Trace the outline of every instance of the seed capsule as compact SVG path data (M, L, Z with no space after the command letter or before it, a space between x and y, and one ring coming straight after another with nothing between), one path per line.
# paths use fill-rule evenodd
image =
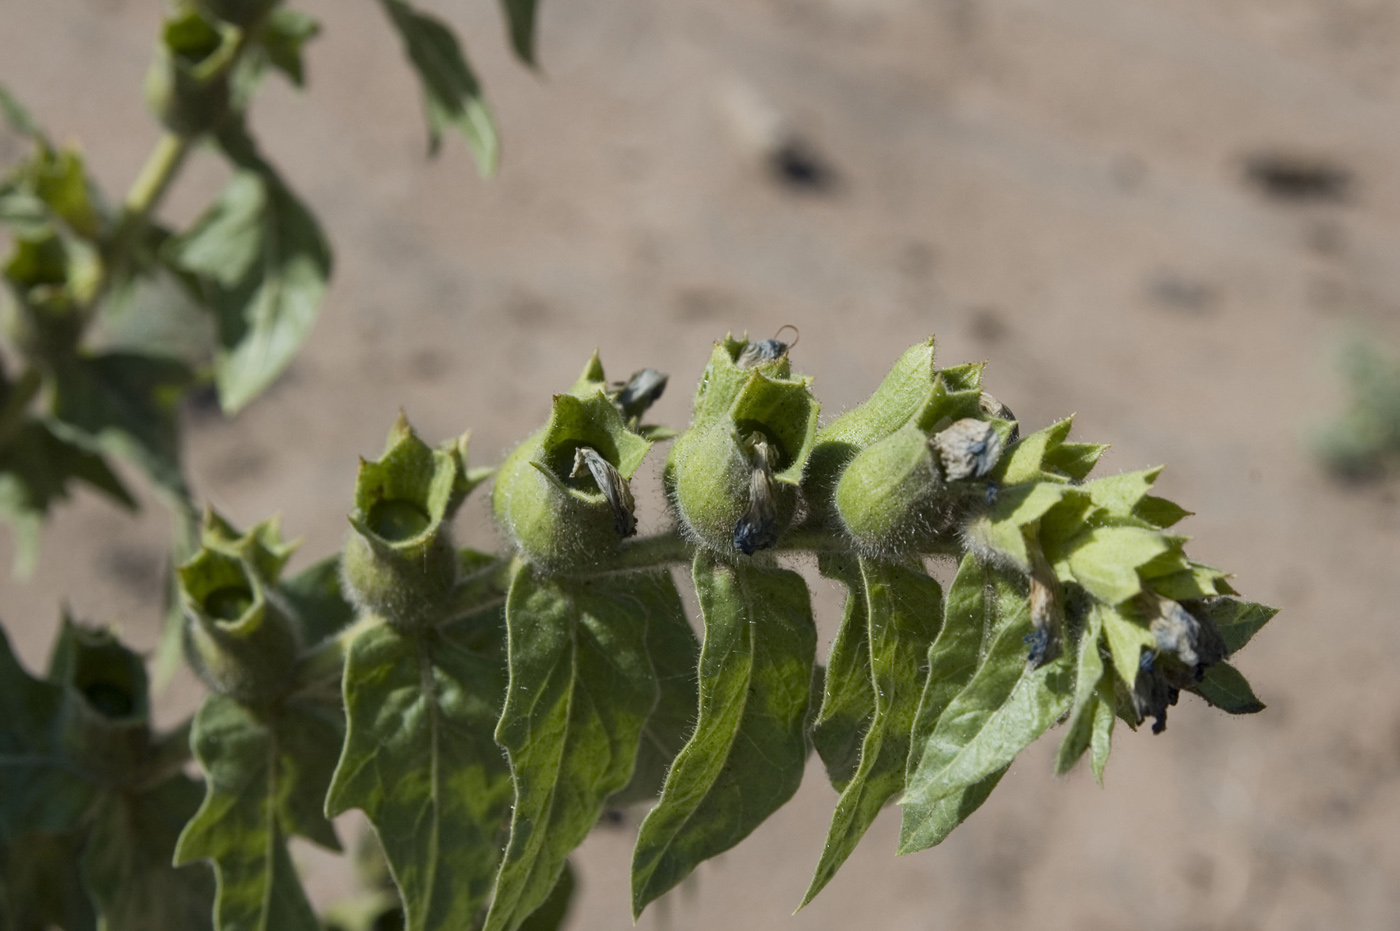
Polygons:
M635 501L628 484L615 467L591 447L583 446L576 450L574 464L570 477L581 477L586 469L608 502L613 512L615 530L620 538L628 538L636 534Z
M944 481L955 481L986 476L995 467L1002 450L1001 436L991 423L973 418L963 418L930 438L929 443L942 467Z
M748 507L735 526L733 535L734 547L746 555L775 546L779 536L778 508L772 473L777 457L775 450L761 433L753 433L746 440L752 471L750 476Z

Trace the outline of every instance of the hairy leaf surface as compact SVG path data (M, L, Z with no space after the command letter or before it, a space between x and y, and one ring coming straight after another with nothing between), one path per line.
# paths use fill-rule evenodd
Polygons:
M351 808L364 809L375 829L404 902L407 929L474 928L487 901L498 860L497 847L510 799L510 781L505 759L492 738L505 686L505 674L499 659L470 651L440 633L407 634L381 623L360 633L351 643L343 683L348 722L345 745L327 798L327 810L333 816Z
M210 928L214 891L213 878L205 865L172 866L172 856L182 828L200 806L202 785L181 773L146 792L106 792L82 855L82 875L97 907L103 931L151 931L155 929L177 929L193 931Z
M1095 718L1098 704L1097 692L1105 671L1099 644L1102 632L1102 622L1098 607L1094 606L1087 614L1079 638L1074 697L1065 734L1057 752L1055 771L1058 776L1068 773L1089 748L1093 739Z
M1245 677L1229 663L1218 663L1208 669L1203 679L1193 690L1213 706L1232 714L1251 714L1264 710L1265 706L1254 694Z
M873 685L874 713L862 742L859 765L838 801L822 856L802 904L807 904L825 886L854 849L884 805L904 788L911 733L924 685L927 653L939 629L943 612L941 587L919 566L905 566L864 560L860 561L868 607L868 675Z
M296 833L331 849L340 849L333 829L322 813L322 803L342 736L338 712L308 703L286 702L266 717L223 695L210 695L196 714L191 741L195 756L207 778L205 800L181 833L174 855L177 866L204 858L214 862L218 885L214 914L218 931L295 931L319 928L288 854L285 840Z
M984 655L1019 614L1025 612L1025 599L1010 576L968 554L962 560L945 600L944 623L928 653L928 676L911 733L910 753L906 768L906 790L899 802L903 809L898 854L910 854L939 843L985 801L1002 776L997 772L970 786L944 792L914 792L914 779L925 764L934 771L945 755L929 745L945 714L978 672Z
M658 578L636 585L632 579L574 580L539 578L527 566L515 574L507 604L510 682L496 738L508 751L516 790L510 835L486 923L486 931L513 931L548 898L565 866L567 855L583 840L599 818L607 798L626 785L632 776L644 725L657 700L657 684L647 652L646 632L653 602L670 600Z
M634 915L689 874L698 863L734 846L793 795L801 780L807 751L804 730L811 694L816 635L806 583L790 571L725 565L703 550L694 558L693 575L705 627L699 670L700 700L697 727L669 773L660 801L642 824L634 854L632 882Z
M207 298L218 318L218 346L215 359L215 375L222 406L227 413L237 412L273 383L295 356L315 321L331 268L331 250L314 217L248 142L229 131L231 156L241 164L219 197L189 232L181 236L171 248L178 267L203 277L207 283Z
M403 42L406 53L420 80L429 128L429 153L436 154L440 147L443 131L449 129L459 132L466 141L474 156L481 174L489 177L495 173L499 152L499 142L495 125L476 77L472 71L452 30L438 18L421 12L402 0L381 0L383 6ZM512 20L512 36L517 24Z
M686 618L682 601L669 571L634 576L637 582L633 594L644 602L648 610L647 647L658 686L658 700L645 725L631 783L608 800L610 805L621 806L644 800L653 800L659 795L668 770L693 729L697 703L697 672L699 644Z
M833 641L824 675L821 704L812 728L812 740L833 785L839 791L843 791L859 766L863 736L876 709L870 661L869 607L859 562L854 557L823 554L819 559L820 572L826 577L840 580L847 589L842 622Z
M73 829L88 810L94 798L94 787L82 776L63 748L62 729L65 696L63 687L30 676L14 656L4 631L0 628L0 845L31 830L58 833Z

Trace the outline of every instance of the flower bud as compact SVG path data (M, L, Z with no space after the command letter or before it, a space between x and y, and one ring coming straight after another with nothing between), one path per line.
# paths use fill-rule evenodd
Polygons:
M401 413L390 433L383 457L373 462L361 461L350 520L353 530L341 555L345 593L359 608L382 616L394 625L407 628L423 627L438 622L450 600L457 578L457 556L451 539L450 522L468 492L485 478L483 473L465 469L467 436L436 450L420 441Z
M255 561L256 540L244 539L236 554L206 546L178 569L181 597L188 623L185 629L186 653L198 676L214 691L250 704L270 701L283 694L290 685L298 646L288 611L271 588L275 580L264 578Z
M669 494L686 531L696 540L717 552L750 554L774 546L797 510L799 483L815 437L819 405L810 393L810 378L792 378L784 348L726 339L717 344L697 393L691 427L679 437L668 459L665 476Z
M607 396L607 385L595 355L570 393L555 396L548 424L516 447L502 464L493 491L493 508L496 518L522 556L545 571L562 572L596 564L600 558L617 550L620 540L635 533L634 501L628 483L652 444L628 428L617 405Z
M228 114L230 103L230 88L225 61L231 49L231 38L209 23L197 11L191 10L165 21L152 63L147 73L145 90L148 105L166 129L183 136L195 136L213 130Z

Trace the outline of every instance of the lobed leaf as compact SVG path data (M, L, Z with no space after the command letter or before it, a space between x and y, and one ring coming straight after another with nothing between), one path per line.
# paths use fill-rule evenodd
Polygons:
M251 142L231 130L220 137L231 157L240 165L218 199L187 233L182 234L170 246L171 261L181 270L201 276L206 283L206 297L218 320L218 348L215 355L215 379L223 408L230 414L242 409L278 377L295 356L314 323L331 269L331 250L314 217L266 162L251 149Z
M1055 771L1057 775L1066 775L1090 747L1094 738L1099 686L1104 677L1105 669L1099 646L1102 633L1102 619L1097 607L1090 609L1085 617L1083 627L1079 634L1075 679L1075 690L1065 735L1057 752Z
M321 809L342 735L338 713L306 702L287 700L274 712L259 713L227 697L208 695L195 717L191 741L195 756L207 778L205 797L196 814L185 826L174 851L176 866L207 858L213 862L218 882L213 916L218 931L313 931L320 928L288 855L286 840L295 833L331 849L340 849L333 829Z
M364 809L377 834L402 897L406 930L475 927L485 906L498 860L498 839L509 807L511 786L506 761L491 738L505 688L505 673L498 658L470 651L443 633L408 634L381 622L358 634L349 646L343 683L347 722L345 743L325 802L331 817L353 808Z
M549 896L541 906L524 921L520 927L520 931L560 931L568 914L576 887L573 868L566 860L564 869Z
M646 644L648 620L656 602L668 600L660 580L603 579L577 580L537 577L533 569L523 565L513 580L507 603L510 681L495 739L508 751L516 791L510 834L485 926L488 931L513 931L548 898L566 864L567 855L584 839L598 819L609 796L626 786L632 777L644 726L657 700L657 687ZM649 584L654 589L649 595L637 592Z
M1105 678L1100 681L1098 698L1094 706L1093 723L1090 750L1092 772L1099 785L1103 786L1103 773L1110 753L1112 736L1117 716L1114 709L1113 685L1109 679Z
M298 10L280 6L275 8L268 14L259 37L260 44L267 54L269 62L280 71L297 87L304 86L305 80L302 53L303 45L320 32L320 25L314 18Z
M123 352L90 356L71 356L56 365L53 417L50 427L59 437L96 455L110 454L124 458L141 468L152 482L181 502L190 497L180 462L178 422L176 406L192 377L187 367L173 359Z
M35 563L40 530L53 504L67 499L71 481L85 482L130 510L136 507L135 501L101 456L60 438L44 421L26 420L0 448L0 518L16 530L16 575L27 575Z
M22 834L35 831L59 833L75 828L90 809L95 795L94 787L81 774L63 747L64 690L61 686L32 677L15 658L4 631L0 627L0 847Z
M844 790L859 766L863 736L876 709L870 652L870 613L859 561L852 556L824 553L819 556L819 567L823 576L841 581L847 589L842 621L832 644L823 678L821 703L811 728L812 741L825 766L830 780L838 792Z
M637 582L632 593L645 604L648 615L646 642L658 687L658 700L645 724L631 782L607 801L610 805L621 806L644 800L654 800L659 795L668 770L690 734L698 701L696 676L699 654L699 643L686 618L680 595L668 571L631 576Z
M1121 681L1130 690L1134 687L1140 667L1143 649L1157 651L1157 642L1147 625L1139 621L1134 617L1117 610L1096 604L1092 610L1099 614L1106 644L1109 650L1113 665Z
M202 790L200 783L180 773L149 790L137 793L115 791L104 793L81 858L83 880L96 905L103 931L149 931L153 929L177 929L195 931L212 927L213 878L203 865L179 868L172 865L172 855L183 826L199 809Z
M10 931L42 931L56 927L68 931L98 931L97 917L79 868L83 838L78 834L30 833L16 844L0 844L0 927Z
M429 128L429 153L434 156L440 147L443 130L454 129L462 135L472 152L482 175L488 177L495 173L499 154L499 142L495 125L476 77L470 67L455 36L449 27L436 17L420 12L403 0L381 0L382 5L403 42L406 53L420 80Z
M1028 604L1023 601L1000 629L972 680L949 704L922 746L913 748L919 762L909 777L905 799L906 813L965 790L1004 770L1017 755L1070 709L1074 691L1073 656L1067 651L1035 670L1026 663L1026 639L1033 629Z
M1143 588L1137 569L1170 550L1170 543L1158 532L1141 528L1122 526L1103 527L1090 527L1070 549L1068 563L1075 581L1096 598L1108 604L1119 604L1139 594Z
M1252 638L1277 612L1276 608L1227 597L1208 599L1200 607L1218 629L1228 650L1232 654L1243 648Z
M967 553L946 595L943 625L929 652L929 674L911 732L911 749L906 768L906 792L900 803L903 813L898 853L902 855L939 844L957 825L980 806L1000 779L1000 773L989 774L969 785L958 787L928 781L963 746L955 740L948 742L939 730L946 714L958 715L977 691L973 685L986 657L1013 624L1029 625L1029 613L1026 598L1011 575ZM1023 666L1025 649L1022 645L1019 652ZM921 777L926 788L919 791Z
M705 628L699 668L699 717L694 731L669 772L660 800L640 828L632 866L633 913L638 916L647 904L679 883L699 863L737 844L794 794L801 780L807 751L804 729L811 695L816 635L806 583L795 573L746 564L731 567L703 551L696 555L692 571Z
M506 15L512 47L516 55L523 61L533 66L537 64L535 56L535 27L537 0L501 0L503 10Z
M1191 690L1203 698L1211 705L1232 714L1252 714L1264 710L1265 706L1255 695L1243 675L1230 664L1221 662L1211 666L1206 672L1203 679Z
M832 878L876 818L881 808L905 787L905 770L911 747L911 735L927 671L924 660L940 626L943 611L941 586L920 567L860 560L868 609L868 674L873 687L874 713L862 742L859 765L839 798L820 861L802 903L805 907Z

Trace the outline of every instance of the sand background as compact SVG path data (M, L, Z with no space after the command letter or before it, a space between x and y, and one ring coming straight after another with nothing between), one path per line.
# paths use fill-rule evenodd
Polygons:
M830 413L858 402L905 347L936 332L943 363L988 359L987 384L1032 430L1075 411L1077 439L1113 442L1102 472L1168 464L1159 487L1191 510L1192 556L1233 570L1245 595L1281 607L1280 617L1238 660L1269 710L1233 719L1185 698L1162 737L1120 729L1104 790L1084 771L1052 779L1053 739L1026 752L988 804L939 849L896 860L897 812L888 811L815 904L790 918L816 861L835 795L814 764L796 800L641 920L641 929L1235 929L1392 928L1400 918L1400 624L1400 515L1392 487L1341 488L1320 473L1302 438L1342 397L1333 351L1345 334L1400 341L1400 4L1387 0L734 0L544 2L536 74L510 60L494 3L425 2L460 28L498 118L505 145L499 177L483 183L458 139L429 163L416 88L376 4L307 0L325 32L310 48L305 95L271 80L252 118L269 154L319 215L336 248L336 278L308 347L278 385L235 421L190 411L187 460L197 493L243 525L280 510L288 533L305 538L298 566L339 547L358 455L376 455L400 405L429 439L473 428L475 458L490 463L538 422L596 345L614 377L651 365L673 377L656 415L679 425L712 341L731 329L768 337L787 323L801 328L794 357ZM0 77L62 139L78 139L108 193L124 191L158 133L138 96L161 6L153 0L0 0ZM79 617L116 624L141 647L154 644L167 518L153 505L135 519L82 494L50 523L38 572L26 583L0 575L0 616L28 664L41 664L65 600ZM584 844L573 931L627 928L626 873L635 816ZM1350 175L1341 199L1281 200L1250 181L1245 166L1261 153L1322 162ZM821 170L816 186L780 180L760 152L763 113L787 122ZM227 176L215 157L196 157L166 203L167 220L188 222ZM326 857L302 853L318 900L341 894L344 871ZM494 544L479 501L459 521L466 542ZM167 721L198 696L183 678L162 708ZM819 596L824 650L838 603L828 585ZM643 497L642 532L666 525L655 495Z

